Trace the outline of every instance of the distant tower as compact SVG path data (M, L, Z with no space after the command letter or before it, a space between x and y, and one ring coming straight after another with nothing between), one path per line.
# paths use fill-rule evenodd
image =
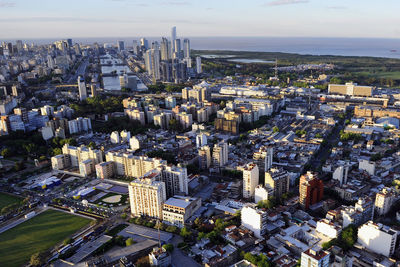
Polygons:
M171 33L171 45L172 53L175 52L175 41L177 37L176 28L176 26L174 26L173 28L172 26Z
M278 61L276 58L275 62L275 66L274 68L275 74L275 79L278 79Z
M190 58L190 40L186 38L185 40L184 38L183 45L184 58Z
M85 100L87 98L87 94L85 81L83 77L79 76L78 79L78 85L79 97L81 101Z
M124 41L118 41L118 50L121 51L125 50L124 45Z
M196 70L198 74L202 73L201 58L202 57L197 56L196 59Z

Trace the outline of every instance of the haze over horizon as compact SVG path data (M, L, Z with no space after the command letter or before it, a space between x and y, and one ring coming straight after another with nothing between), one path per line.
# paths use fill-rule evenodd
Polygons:
M150 36L168 36L172 25L177 25L179 36L234 37L323 37L372 38L400 38L400 25L397 13L400 7L400 3L395 0L376 1L370 0L354 0L350 1L340 0L327 1L307 0L253 0L249 1L227 0L211 1L213 0L173 1L154 0L142 1L114 0L96 0L62 2L46 0L31 1L25 0L0 0L0 39L28 39L68 37L80 38Z

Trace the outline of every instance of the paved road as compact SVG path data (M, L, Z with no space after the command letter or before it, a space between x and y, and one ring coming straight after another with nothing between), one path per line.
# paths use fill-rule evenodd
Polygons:
M187 267L200 267L201 265L194 260L188 256L186 256L178 247L177 249L177 245L183 241L181 237L176 235L175 234L172 240L172 244L174 245L174 249L172 253L172 266L174 267L178 267L182 266Z

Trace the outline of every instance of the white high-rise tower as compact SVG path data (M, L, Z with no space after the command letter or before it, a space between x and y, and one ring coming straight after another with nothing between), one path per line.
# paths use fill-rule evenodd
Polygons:
M85 100L87 97L87 93L85 81L83 77L79 76L78 79L78 85L79 97L81 101Z

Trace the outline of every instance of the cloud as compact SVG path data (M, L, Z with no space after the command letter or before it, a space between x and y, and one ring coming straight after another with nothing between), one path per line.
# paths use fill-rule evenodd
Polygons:
M14 2L10 2L0 1L0 8L8 8L15 7L16 5L16 3Z
M162 2L162 5L166 5L181 6L186 6L190 5L190 3L186 1L170 1L168 2Z
M308 0L277 0L264 4L267 6L276 6L285 5L300 4L307 3L310 1Z

